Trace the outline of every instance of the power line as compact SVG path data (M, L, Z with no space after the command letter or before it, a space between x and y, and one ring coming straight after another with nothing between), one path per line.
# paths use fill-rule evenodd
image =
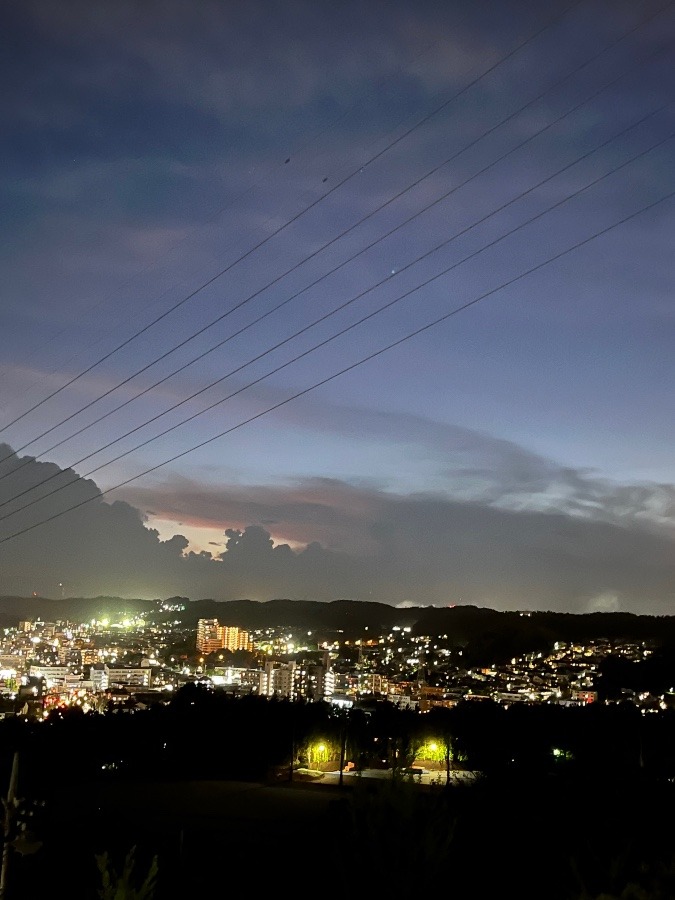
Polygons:
M271 347L160 413L74 462L67 468L73 468L116 444L202 394L283 346L352 304L392 279L387 276ZM337 334L262 377L266 378L372 317L387 309L427 284L448 273L569 200L608 177L672 138L668 136L637 154L555 204L465 257L431 279L389 302ZM399 275L520 200L605 147L667 107L663 106L649 113L617 134L604 141L521 193L454 234L398 270ZM92 470L81 477L86 477L200 416L258 382L257 381L220 400L105 464ZM6 500L0 503L1 508L40 487L62 474L57 472ZM0 516L0 522L78 481L78 476L70 482L4 516ZM29 458L19 465L0 476L0 480L13 475L24 466L33 461Z
M420 119L417 123L409 128L323 194L213 276L178 301L160 315L126 339L102 357L28 409L0 428L0 434L18 422L56 396L160 322L200 292L247 258L340 188L366 167L370 165L435 116L499 66L515 55L522 49L575 8L586 0L576 0L551 19L458 91Z
M394 348L414 337L430 329L516 282L632 219L675 195L674 190L662 197L644 206L614 223L581 240L551 257L469 301L325 378L241 422L106 490L99 493L96 498L89 498L22 529L0 540L0 545L54 519L124 486L178 459L219 439L275 410ZM341 336L404 298L426 286L459 265L555 208L642 156L674 137L670 135L657 144L590 183L536 216L516 227L480 250L419 285L360 320L254 381L210 407L216 406L329 343L337 337ZM141 444L81 477L84 478L105 467L186 423L207 410L203 410L190 418ZM2 517L1 521L25 509L80 480L79 475L74 481L60 487L29 504Z
M289 158L271 167L251 184L230 199L226 205L222 206L206 220L206 223L215 222L227 210L262 184L265 179L284 168ZM361 97L339 116L327 125L290 151L293 158L334 129L354 111L365 98ZM370 89L372 93L401 72L415 64L441 42L435 40L393 72L379 79L375 88ZM143 267L118 286L115 290L122 290L140 276L157 268L158 260ZM181 237L162 252L159 261L172 253L198 231L195 226L188 234ZM42 344L39 350L43 349L67 332L69 329L62 329ZM90 312L98 309L107 301L103 300L91 308ZM160 300L171 290L168 289L153 299ZM5 365L0 372L6 371L9 365ZM401 126L399 121L391 131Z
M51 427L14 450L17 454L79 415L220 322L354 230L499 128L566 82L663 11L662 9L628 31L545 90L491 127L465 146L437 165L352 225L287 270L173 347ZM535 133L526 138L466 180L438 197L396 226L309 284L235 332L117 406L40 453L36 458L43 456L66 443L138 399L248 330L370 249L404 227L412 221L493 167L622 79L631 69L620 74ZM659 48L639 61L640 66L663 50ZM0 463L10 458L11 454L0 459Z
M406 335L300 391L214 436L193 446L182 452L100 493L95 497L88 498L62 511L0 539L0 545L62 516L135 481L139 478L149 474L249 424L349 372L411 339L425 332L492 295L541 269L564 256L641 214L675 196L675 190L667 194L553 256L474 299L411 332Z

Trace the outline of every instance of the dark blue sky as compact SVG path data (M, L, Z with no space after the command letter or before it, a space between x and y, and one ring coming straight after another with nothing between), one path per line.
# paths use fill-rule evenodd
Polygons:
M673 254L675 7L661 2L340 2L29 2L3 7L1 169L0 433L6 466L21 468L0 480L0 593L51 593L60 582L73 594L89 594L354 598L424 605L463 601L503 608L670 610L674 598L672 389L674 369ZM80 502L96 485L104 497L41 526L37 524ZM101 522L99 548L90 547L92 519ZM42 502L29 488L49 477ZM135 533L131 541L117 530L116 515ZM249 531L238 544L225 530Z

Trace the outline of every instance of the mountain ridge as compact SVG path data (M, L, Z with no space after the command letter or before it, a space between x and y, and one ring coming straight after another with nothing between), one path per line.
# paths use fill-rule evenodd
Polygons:
M375 638L396 628L409 628L413 635L447 635L454 645L464 645L476 640L491 642L495 648L521 647L542 648L556 641L586 641L594 639L642 640L660 643L675 643L675 616L659 616L617 612L564 613L549 611L502 611L487 607L457 604L445 607L421 606L398 607L379 602L341 599L330 602L281 598L264 601L245 599L221 601L206 598L197 600L176 596L165 599L147 600L102 596L90 598L60 598L0 596L0 625L11 627L26 619L86 621L96 618L129 618L137 615L153 621L178 621L185 627L196 627L199 618L217 618L220 623L248 630L271 627L303 628L325 636L339 634L345 640Z

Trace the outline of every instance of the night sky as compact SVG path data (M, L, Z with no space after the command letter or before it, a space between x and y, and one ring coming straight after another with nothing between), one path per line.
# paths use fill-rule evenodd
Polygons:
M72 596L353 599L417 606L468 603L500 609L617 610L671 615L675 612L675 443L673 439L675 188L675 3L376 0L254 0L131 2L16 2L3 4L0 292L0 594Z

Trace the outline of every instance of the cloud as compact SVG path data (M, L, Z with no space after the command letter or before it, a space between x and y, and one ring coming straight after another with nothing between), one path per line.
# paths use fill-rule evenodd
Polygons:
M610 592L605 592L590 599L586 612L590 613L601 612L618 612L620 609L620 600L616 593Z
M51 51L57 85L127 93L131 86L140 97L172 95L178 100L223 114L238 115L242 109L280 102L285 107L312 102L319 92L339 98L341 83L353 86L365 70L372 68L382 76L435 43L447 51L435 58L435 71L429 62L419 77L440 81L443 72L466 69L472 61L469 38L459 32L460 22L446 39L440 39L439 23L447 18L434 9L421 6L413 24L406 4L392 4L384 18L379 7L361 3L333 9L306 2L290 2L271 14L268 4L251 0L244 4L201 3L197 9L179 0L167 0L142 7L122 2L112 8L95 3L82 5L71 16L60 14L48 3L30 3L30 16L22 23L36 41L46 44ZM83 71L68 65L69 52L78 46L87 64ZM34 102L42 117L33 112L31 117L43 123L48 116L38 94ZM341 78L330 78L329 71L340 70ZM162 21L162 30L156 29L158 14Z
M216 556L189 552L187 539L179 534L164 542L145 524L142 511L126 502L105 502L95 484L50 464L12 456L0 469L0 503L49 474L56 481L75 479L70 488L0 523L0 539L79 502L80 508L0 544L0 594L54 594L60 581L71 596L115 595L150 597L180 595L225 600L246 597L263 601L278 596L324 600L348 598L421 606L468 603L500 609L553 609L577 613L605 607L654 614L670 614L675 596L675 543L670 533L647 528L636 518L623 518L621 524L560 512L502 508L482 502L457 501L446 495L425 493L403 495L326 479L284 486L241 488L206 486L198 496L192 483L173 481L149 491L155 512L195 502L194 519L207 512L211 525L220 517L226 547ZM301 540L302 549L292 549L284 540ZM263 514L274 526L259 525ZM9 503L0 510L4 516L13 507Z
M210 484L171 475L164 488L128 487L122 494L131 504L154 508L155 490L161 499L162 518L181 517L192 524L211 525L225 519L233 523L253 522L278 528L349 526L354 515L359 515L361 505L371 503L373 498L405 483L405 469L413 473L408 483L459 500L514 510L549 511L618 524L628 521L671 534L675 521L675 486L667 483L618 483L599 475L597 471L562 465L512 442L487 433L409 413L392 412L306 400L288 405L274 414L278 425L293 428L312 441L329 436L340 441L343 458L353 448L375 447L378 455L378 477L363 478L357 475L341 481L334 478L291 476L278 483L241 486L233 483L232 472L220 473L222 491ZM271 387L257 391L256 400L263 405L275 405L284 394ZM302 533L285 531L285 538L303 540ZM335 491L345 495L343 500L332 502ZM317 540L330 540L322 530Z

